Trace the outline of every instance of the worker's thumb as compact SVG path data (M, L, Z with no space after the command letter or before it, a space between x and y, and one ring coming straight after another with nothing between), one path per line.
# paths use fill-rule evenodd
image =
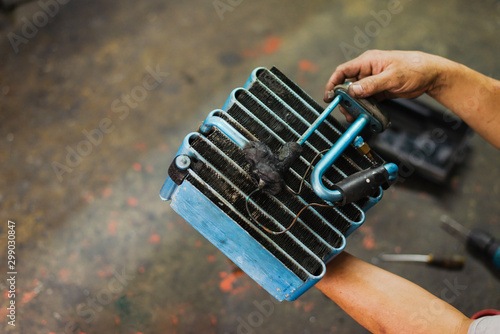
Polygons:
M364 78L358 81L351 84L349 88L349 94L356 98L366 98L382 92L390 88L389 84L388 75L383 72L382 73Z

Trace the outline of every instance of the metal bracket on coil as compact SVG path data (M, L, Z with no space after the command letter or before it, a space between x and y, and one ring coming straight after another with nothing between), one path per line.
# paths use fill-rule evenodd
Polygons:
M168 172L169 176L164 183L160 191L160 198L165 201L171 200L172 195L177 188L183 181L187 174L187 169L190 167L191 161L194 157L190 142L195 138L200 135L198 132L192 132L187 135L184 139L176 154L176 156L174 160L170 166Z
M339 156L343 154L344 150L357 138L359 138L359 133L367 126L374 132L380 132L386 129L390 124L389 119L372 102L362 99L353 99L347 92L350 83L337 86L334 90L335 98L310 128L298 141L305 142L310 135L328 115L339 104L356 119L352 124L318 163L313 170L311 177L311 184L316 194L323 199L331 202L343 204L350 203L369 195L382 186L397 179L398 167L393 163L388 163L384 165L358 172L348 177L336 185L334 189L327 189L323 183L322 178L327 169L331 167Z
M356 99L351 97L348 93L348 87L353 83L347 82L341 85L337 85L334 89L335 96L342 98L340 104L355 120L359 115L363 114L368 117L368 125L371 131L375 133L379 133L390 127L390 121L386 113L379 109L376 104L369 99Z

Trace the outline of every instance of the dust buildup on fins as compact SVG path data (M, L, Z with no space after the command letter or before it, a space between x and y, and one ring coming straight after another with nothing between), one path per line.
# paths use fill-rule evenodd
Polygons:
M302 152L302 148L297 142L289 142L284 144L280 150L275 154L265 143L253 141L246 144L244 148L245 157L250 166L250 174L256 185L264 191L272 195L278 194L284 186L283 175L295 160L299 157Z

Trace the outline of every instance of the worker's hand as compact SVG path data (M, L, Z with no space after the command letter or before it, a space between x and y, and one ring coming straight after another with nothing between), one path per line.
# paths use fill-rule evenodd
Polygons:
M414 98L424 93L428 93L435 88L440 68L444 65L441 57L420 52L406 51L385 51L371 50L350 61L338 66L326 84L324 102L331 102L332 98L329 98L328 93L337 85L347 80L353 82L349 89L349 95L358 98L372 97L377 101L382 99L399 97L408 98ZM348 122L352 122L354 118L342 110Z

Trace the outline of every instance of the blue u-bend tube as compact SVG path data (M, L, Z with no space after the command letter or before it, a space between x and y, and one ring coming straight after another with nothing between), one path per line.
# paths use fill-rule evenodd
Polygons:
M328 168L330 168L336 160L369 122L368 116L364 114L360 114L358 118L353 123L318 163L313 170L311 178L311 185L316 194L323 199L332 202L341 202L343 198L341 192L338 190L331 190L325 187L322 181L322 177Z

